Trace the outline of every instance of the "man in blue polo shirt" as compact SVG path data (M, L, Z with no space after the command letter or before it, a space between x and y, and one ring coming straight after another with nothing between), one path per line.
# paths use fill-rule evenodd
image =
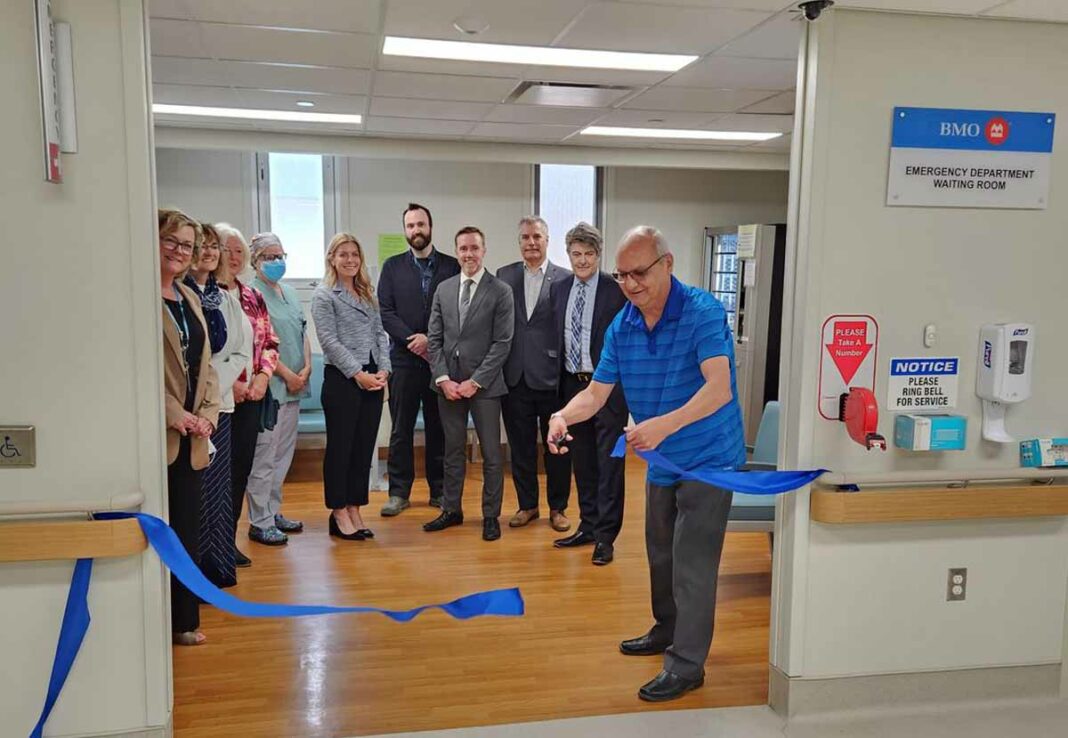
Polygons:
M591 384L550 419L551 451L567 452L557 444L568 437L567 426L588 420L605 404L616 383L620 383L636 424L625 431L628 443L637 450L656 449L669 460L686 469L701 467L734 468L745 463L743 425L736 392L733 341L723 306L707 292L683 284L672 276L673 258L660 231L641 225L627 232L618 246L615 277L629 302L610 325ZM732 492L694 481L683 481L659 468L650 467L647 475L646 542L651 578L651 599L655 624L647 634L620 643L623 655L664 655L663 671L639 690L639 697L647 701L672 700L704 684L704 665L712 641L718 572Z

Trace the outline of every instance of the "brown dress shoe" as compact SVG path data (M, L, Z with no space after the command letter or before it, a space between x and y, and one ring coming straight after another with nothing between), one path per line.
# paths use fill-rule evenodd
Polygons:
M550 522L551 526L555 531L562 532L569 530L571 526L569 521L562 511L552 510L550 513Z
M540 513L538 508L524 510L520 509L514 514L509 521L509 527L516 528L525 526L534 520L540 518Z

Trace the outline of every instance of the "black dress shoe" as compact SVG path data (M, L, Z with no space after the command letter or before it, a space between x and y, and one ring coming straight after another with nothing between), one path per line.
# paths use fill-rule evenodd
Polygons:
M484 541L493 541L499 539L501 536L501 531L498 519L494 518L487 518L483 520L483 528L482 537Z
M704 675L694 679L689 679L667 671L661 671L655 678L641 687L639 691L640 699L650 702L662 702L676 699L688 692L701 687L704 683Z
M670 644L670 642L662 642L654 639L649 633L633 639L625 640L620 643L620 651L625 655L642 656L662 654Z
M463 517L462 513L448 511L444 511L435 519L423 525L424 532L434 532L443 530L449 527L462 525L463 521Z
M238 568L246 568L251 566L252 562L249 558L240 551L235 549L235 566Z
M365 528L366 529L359 529L355 532L362 535L366 539L373 539L374 535L373 531Z
M330 536L339 538L345 540L360 541L365 539L365 537L361 531L355 531L354 533L348 534L342 532L335 517L331 514L329 517L329 522L328 527Z
M571 535L563 538L554 540L553 546L557 548L567 548L593 544L595 540L593 535L587 532L581 530Z
M606 543L597 543L592 558L593 565L603 566L612 562L614 557L614 549L612 544Z

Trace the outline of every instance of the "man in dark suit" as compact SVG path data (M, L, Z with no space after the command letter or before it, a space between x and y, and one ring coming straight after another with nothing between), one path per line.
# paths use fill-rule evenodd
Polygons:
M574 276L553 283L550 296L557 333L560 337L561 377L561 406L588 387L600 356L606 331L617 314L626 305L626 299L617 283L608 275L599 271L603 243L600 231L581 221L566 236L567 250ZM555 547L566 548L595 544L592 561L596 565L605 565L613 561L615 540L622 526L624 502L624 458L611 458L611 451L628 421L628 410L621 386L616 386L604 406L590 420L570 426L570 454L578 493L581 521L577 532L554 542Z
M456 259L435 249L432 243L432 215L425 206L411 202L402 214L406 240L411 248L408 252L390 257L383 265L378 285L378 295L383 325L391 340L390 356L393 372L389 380L389 408L392 421L388 461L389 497L380 514L389 517L397 515L410 505L409 500L414 479L414 428L421 403L423 408L425 447L425 471L430 490L429 505L441 507L443 483L443 433L428 362L427 331L433 296L441 282L459 273L460 269Z
M428 331L429 359L444 432L444 495L441 515L422 527L430 533L463 523L462 497L465 474L465 459L468 413L472 416L483 453L483 540L491 541L500 538L499 519L503 495L503 462L500 440L501 397L508 392L502 372L514 332L513 299L510 287L488 273L482 265L486 250L483 233L475 226L466 226L454 238L462 273L443 282L434 296Z
M540 516L537 471L537 440L539 428L545 450L544 456L547 481L546 496L550 511L550 524L556 531L566 531L571 527L565 515L570 489L570 462L566 457L548 453L546 439L549 417L559 406L559 354L560 338L553 320L549 296L551 285L571 275L568 271L550 262L547 257L549 235L547 223L538 216L526 216L519 222L519 243L522 260L500 268L496 276L510 286L514 295L515 336L505 369L508 392L504 407L504 416L510 451L513 477L518 499L518 510L508 523L512 527L523 527Z

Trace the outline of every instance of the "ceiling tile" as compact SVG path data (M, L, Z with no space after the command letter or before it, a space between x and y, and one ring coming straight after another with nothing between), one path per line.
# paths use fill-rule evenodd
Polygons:
M664 84L671 86L781 90L793 88L796 83L796 61L742 58L716 55L690 65L668 79Z
M460 136L465 134L473 127L470 121L425 120L406 118L372 117L367 118L366 125L366 130L370 132L415 135L425 135Z
M372 99L369 114L381 117L402 117L428 119L462 120L466 121L481 120L494 106L488 103L445 101L383 97L376 97Z
M502 140L517 140L560 141L577 130L576 126L551 125L547 124L523 124L484 122L475 126L468 135L472 137L501 139Z
M725 8L744 9L770 12L774 12L789 7L796 7L797 0L615 0L623 4L629 4L634 3L662 5L683 6L710 8Z
M153 84L153 103L226 107L240 107L238 95L232 88L217 86L208 86Z
M793 113L795 108L796 90L789 90L768 98L751 106L744 108L742 112L749 113L772 114Z
M285 28L297 28L349 32L377 33L380 23L380 0L317 0L313 2L295 3L288 0L151 0L149 11L154 25L156 18L185 18L191 20Z
M376 97L381 96L419 98L481 102L497 102L504 99L518 83L518 78L469 76L436 74L427 74L387 71L377 71L374 78L374 93Z
M655 84L668 78L671 73L642 71L589 69L583 68L539 66L532 66L521 69L523 78L531 81L576 83L587 84L624 85L634 87L643 87Z
M793 128L793 116L784 115L735 114L731 114L717 118L705 127L713 130L734 131L770 132L789 133Z
M204 42L213 57L218 59L277 62L299 64L313 64L339 67L370 68L377 46L377 37L367 34L336 33L319 31L287 30L205 23L200 25Z
M912 11L935 13L947 13L968 14L977 13L996 4L998 0L837 0L836 5L843 7L854 7L883 10Z
M599 2L588 7L557 45L564 47L671 53L706 53L744 33L769 17L768 13L740 10L652 5L611 2Z
M230 83L224 76L224 68L227 64L208 59L197 59L160 56L153 56L151 60L151 69L153 81L158 84L183 84L226 86Z
M365 112L367 97L360 95L343 96L311 93L299 93L211 86L155 84L153 88L153 101L161 103L281 110L302 110L311 112L361 114ZM307 100L315 103L315 108L301 108L296 105L297 100Z
M999 5L983 15L1039 20L1068 21L1068 4L1063 0L1014 0L1004 5Z
M679 88L661 86L642 93L621 106L625 108L649 109L686 112L734 112L766 97L768 93L760 90Z
M152 57L153 80L158 83L217 85L259 89L342 94L367 94L370 82L370 72L366 70L244 62L221 62L197 59L182 59L170 57Z
M782 13L743 36L731 42L717 52L718 55L791 60L796 62L799 52L800 40L804 25L799 13Z
M519 78L524 68L522 65L460 61L393 56L382 54L378 59L375 69L402 72L467 76L478 77L482 76Z
M621 109L612 111L596 121L596 125L680 129L705 127L720 116L720 114L695 112L670 112L650 110L630 109Z
M480 42L534 45L549 45L590 0L583 0L468 0L389 0L385 26L385 34L451 40L476 40ZM464 36L451 25L460 17L468 17L488 24L488 28L475 38Z
M503 104L495 107L485 119L488 122L527 123L578 125L584 125L608 111L603 109L593 108L580 108L549 106L512 104Z
M208 49L203 42L199 24L193 22L178 20L157 20L150 23L150 40L151 50L154 55L187 57L200 59L212 57Z

